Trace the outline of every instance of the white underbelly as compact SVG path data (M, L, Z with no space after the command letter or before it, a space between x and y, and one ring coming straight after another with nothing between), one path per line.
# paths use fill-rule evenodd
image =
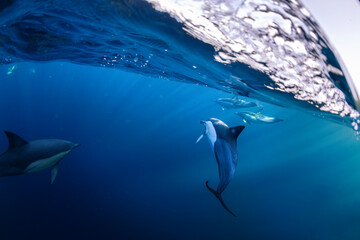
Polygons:
M214 149L214 145L217 139L217 134L215 129L211 121L206 121L206 134L208 138L210 144L212 148L213 149Z
M25 169L25 173L31 173L41 171L45 169L49 168L53 166L57 163L71 151L66 151L53 156L52 157L39 160L36 161L32 163Z

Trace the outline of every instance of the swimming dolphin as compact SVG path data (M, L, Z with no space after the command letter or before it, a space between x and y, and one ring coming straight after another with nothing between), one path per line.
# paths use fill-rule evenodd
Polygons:
M241 117L245 123L253 123L260 124L264 123L267 124L276 123L284 120L272 117L271 117L264 115L258 112L257 113L251 112L236 112L235 114Z
M49 168L51 168L51 183L53 183L57 175L60 161L72 150L80 145L68 141L56 139L44 139L28 142L12 132L4 131L8 139L9 145L8 149L0 155L0 177L7 176L12 176L36 172Z
M229 128L225 123L218 119L214 118L210 118L209 120L205 121L201 121L200 123L205 125L205 132L200 136L196 142L197 143L206 135L214 152L218 164L219 172L219 177L220 181L218 185L216 190L214 190L208 185L208 181L206 181L206 185L209 190L217 197L222 205L228 212L234 216L236 216L225 204L221 196L222 192L223 192L230 182L234 175L237 162L238 158L237 149L237 138L242 131L246 126L240 126Z
M235 98L218 98L218 99L214 101L219 104L222 108L222 110L228 109L245 108L257 107L258 106L256 103L243 100L237 97L233 97Z

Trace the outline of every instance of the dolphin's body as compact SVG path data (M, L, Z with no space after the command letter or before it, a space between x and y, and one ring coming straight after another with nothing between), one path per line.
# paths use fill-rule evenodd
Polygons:
M0 155L0 177L7 176L12 176L36 172L49 168L51 168L51 183L53 183L57 175L59 163L70 151L79 146L79 145L68 141L56 139L45 139L28 142L15 134L4 130L9 142L8 150Z
M260 113L248 112L237 112L234 114L236 114L242 118L245 123L249 123L249 124L253 123L260 124L267 124L276 123L284 120L272 117L267 116Z
M221 194L226 188L230 182L234 175L237 162L238 158L237 149L237 138L242 131L246 127L240 126L229 128L225 123L218 119L212 118L206 121L201 121L201 123L205 125L205 132L201 135L197 141L198 143L204 135L206 135L214 152L218 164L219 172L219 177L220 181L215 191L208 185L208 180L206 183L207 188L217 197L222 205L230 214L235 215L225 204L222 199Z
M247 108L256 107L258 106L256 103L243 100L236 97L233 98L218 98L218 99L214 101L219 104L222 108L222 110L228 109Z

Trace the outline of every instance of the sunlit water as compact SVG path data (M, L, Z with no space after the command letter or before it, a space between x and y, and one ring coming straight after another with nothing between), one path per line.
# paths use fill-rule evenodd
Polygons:
M81 143L82 146L65 158L61 163L57 180L51 185L48 171L23 176L2 178L0 182L2 210L1 215L2 239L23 239L29 237L40 239L76 239L80 238L95 239L159 239L231 239L236 238L257 239L357 239L360 235L358 228L359 204L360 198L358 187L360 183L359 146L352 129L302 113L265 104L263 113L280 117L285 121L270 125L248 125L238 139L239 161L235 177L224 193L224 200L238 214L237 219L228 214L205 187L206 180L215 185L218 180L216 161L206 140L195 145L196 138L204 131L198 121L212 117L220 118L231 126L243 124L239 117L230 110L224 111L212 100L230 96L220 91L200 86L144 77L115 70L79 66L58 62L49 64L19 63L12 75L7 75L8 68L3 66L0 70L2 76L0 110L3 116L0 120L1 128L16 132L26 139L61 138ZM8 146L4 134L0 141L3 151Z
M61 163L56 181L50 186L50 171L0 179L0 202L2 206L0 221L0 239L330 239L360 239L360 195L358 189L360 185L360 143L351 125L356 105L344 68L338 61L327 42L319 47L329 50L320 53L320 72L325 101L316 107L316 99L299 99L291 90L300 86L316 86L303 79L306 75L299 75L295 84L289 87L285 75L300 73L292 71L286 72L282 65L269 62L263 66L276 68L268 71L261 68L252 52L238 55L212 45L189 31L189 26L163 9L156 10L144 1L97 1L85 2L53 1L46 4L42 1L7 1L0 4L1 27L0 40L1 61L0 72L0 129L13 131L27 140L46 138L59 138L81 143L81 147L70 153ZM196 139L205 131L198 121L218 117L230 126L246 125L238 140L239 160L235 176L223 194L225 201L238 217L229 215L205 186L207 179L213 187L218 183L218 171L216 161L209 144L205 141L195 144ZM250 96L246 99L263 106L262 114L284 120L273 124L245 124L236 113L239 109L224 110L214 101L219 98L232 98L233 94ZM0 148L6 151L7 141L5 135L0 135ZM234 63L234 58L243 56L254 60ZM294 15L306 17L306 12L281 12ZM320 29L308 22L322 38ZM278 76L284 84L277 85ZM238 1L245 5L250 1Z

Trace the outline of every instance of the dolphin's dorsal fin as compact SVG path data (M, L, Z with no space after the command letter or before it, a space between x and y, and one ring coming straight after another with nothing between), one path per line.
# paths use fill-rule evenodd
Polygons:
M232 127L230 128L231 132L233 135L235 139L236 139L243 130L245 127L246 126L235 126L237 127Z
M9 145L8 150L22 146L26 144L28 144L29 143L17 135L13 133L8 131L4 131L8 139Z

